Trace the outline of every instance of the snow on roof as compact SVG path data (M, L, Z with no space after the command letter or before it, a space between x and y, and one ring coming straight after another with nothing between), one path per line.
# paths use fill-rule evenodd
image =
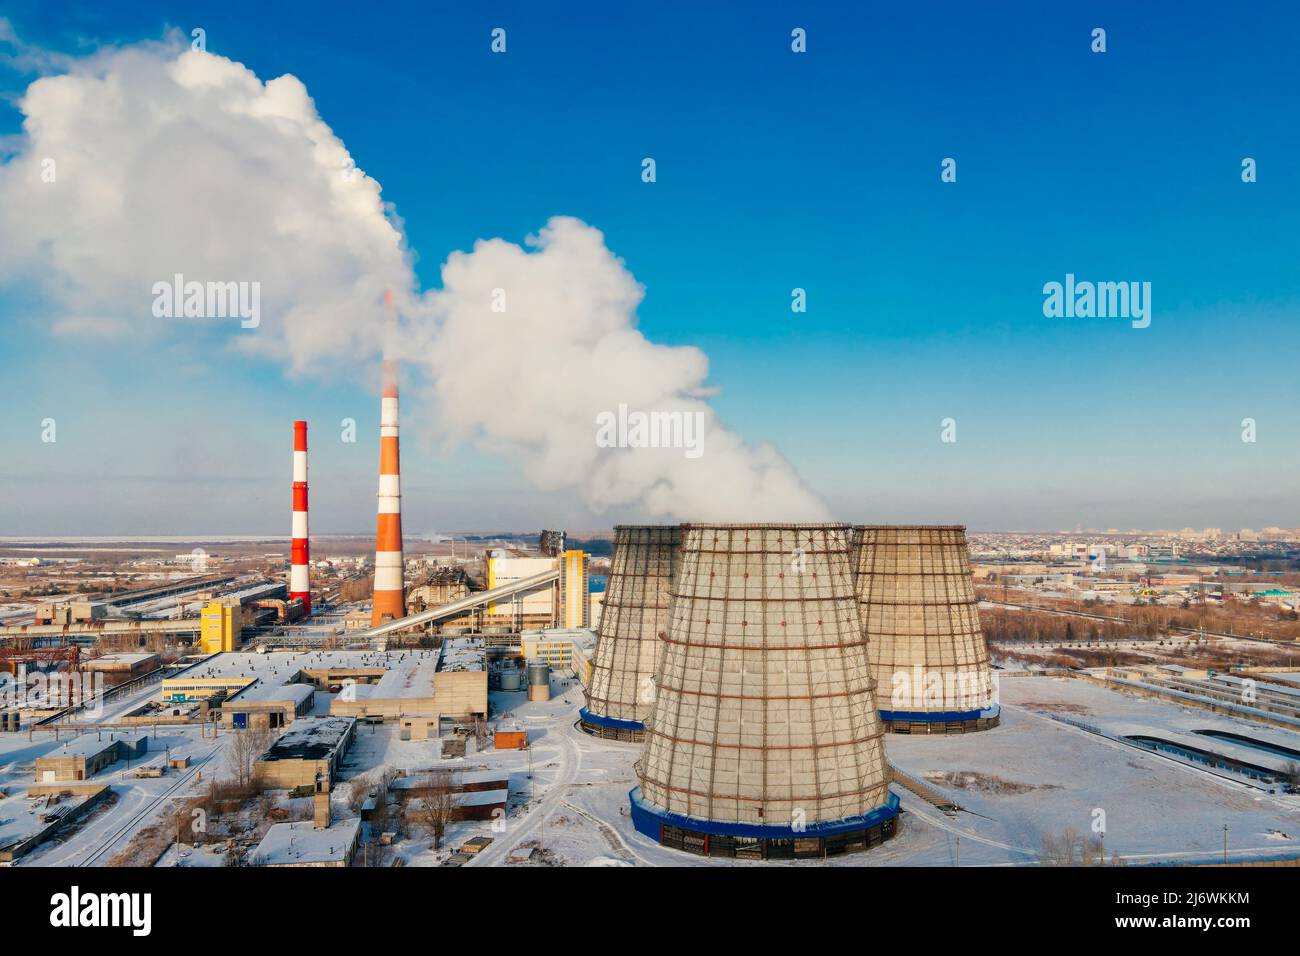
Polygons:
M253 685L239 690L227 700L227 706L238 702L277 701L293 701L298 704L303 703L314 694L314 689L310 684L294 683L279 685L267 684L259 681Z
M254 866L282 866L315 864L347 861L355 848L360 824L359 818L350 818L335 823L323 830L316 830L311 820L273 824L251 856Z
M509 794L508 789L499 789L495 790L462 792L452 794L452 798L455 804L460 807L502 805L508 801Z
M450 797L453 804L458 807L504 806L508 801L509 793L507 789L497 789L495 790L459 792L451 793ZM428 809L428 802L421 798L411 801L410 809L418 813L421 809Z
M293 686L303 671L385 671L374 684L349 684L346 699L432 697L433 676L439 666L440 654L439 650L394 650L388 652L335 650L330 651L250 653L232 652L220 653L167 679L163 687L181 685L200 680L236 682L257 680L258 684L243 691L242 700L299 699L274 696L263 688ZM482 650L480 641L479 668L461 667L455 669L481 669ZM301 691L287 691L297 696Z
M437 669L442 672L471 671L482 671L486 669L484 641L480 638L456 638L443 641Z
M140 735L115 734L102 736L98 733L87 733L69 740L43 756L50 758L55 758L72 756L91 757L115 746L119 741L134 749L139 746Z
M457 772L438 769L433 771L414 774L395 778L390 785L390 789L397 790L419 789L431 786L439 776L445 776L453 786L468 786L497 781L508 783L509 773L503 770L492 770Z
M159 655L152 653L115 653L100 656L83 663L83 667L130 666L156 659Z
M270 761L289 759L327 759L334 753L350 731L355 722L355 718L334 716L330 717L308 717L297 720L283 733L260 759Z
M383 665L388 669L367 696L382 698L428 697L433 695L433 676L439 665L439 652L432 650L403 650L388 653L389 660Z

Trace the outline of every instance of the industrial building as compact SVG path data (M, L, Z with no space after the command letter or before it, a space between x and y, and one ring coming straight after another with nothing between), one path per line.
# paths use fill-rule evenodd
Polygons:
M254 780L261 786L274 789L314 788L323 780L327 791L335 778L341 761L354 737L356 720L343 717L312 717L298 721L281 735L254 766Z
M386 655L383 674L374 682L349 683L331 703L330 713L374 720L395 720L409 716L440 714L456 720L488 715L488 679L485 649L482 640L471 638L445 639L438 650L390 652ZM327 670L323 676L330 681L342 676L336 671Z
M330 702L330 715L382 721L437 714L456 720L488 715L486 651L481 638L446 639L440 648L386 651L329 651L253 653L221 653L161 680L160 703L182 714L200 706L220 712L222 723L233 727L284 726L313 710L315 693L322 691L337 695Z
M236 729L253 728L281 729L312 710L316 690L309 684L291 683L279 685L259 681L227 697L221 704L222 723Z
M350 867L357 853L360 830L360 820L354 817L336 822L325 828L317 828L311 820L273 824L250 857L250 865L265 867Z
M130 760L144 755L148 749L148 739L145 735L118 736L95 733L87 733L67 741L56 749L35 760L35 781L45 783L50 783L86 780L120 760Z
M566 550L561 557L558 602L557 625L567 628L589 628L591 615L590 604L589 556L581 550Z
M493 602L488 605L485 626L534 628L549 627L556 621L554 586L515 597L512 601ZM553 557L528 557L510 556L498 551L487 557L487 590L527 579L556 568L557 559Z
M671 583L681 536L678 526L616 526L614 550L590 672L590 681L586 686L586 705L580 712L580 726L587 732L600 737L638 742L644 738L644 724L653 703L653 685L661 634L667 626Z
M889 791L890 778L849 562L849 526L813 524L761 525L687 525L683 525L669 620L657 670L655 700L637 769L640 786L631 792L632 823L639 832L664 845L706 855L763 859L819 857L866 849L895 835L899 802Z
M592 595L590 589L589 565L590 557L585 551L570 549L555 557L512 556L500 551L493 552L487 559L487 588L491 590L558 569L558 577L552 586L517 595L508 601L495 601L488 603L483 626L516 629L533 629L554 627L573 628L589 628L592 620Z
M205 605L201 612L201 622L200 641L203 654L214 654L236 650L240 643L242 628L242 608L238 602L214 601Z
M884 728L897 733L963 733L988 729L999 724L999 710L993 699L992 677L987 646L981 630L964 526L861 526L854 529L853 562L857 594Z
M84 660L80 663L83 670L100 672L123 679L140 676L158 669L161 665L161 659L157 654L147 653L120 653L105 655L89 660Z

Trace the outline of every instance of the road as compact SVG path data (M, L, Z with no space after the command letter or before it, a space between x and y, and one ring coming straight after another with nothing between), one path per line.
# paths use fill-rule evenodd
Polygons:
M572 735L580 732L572 728L566 716L556 723L554 732L547 735L547 740L556 739L559 745L559 758L555 781L549 784L540 800L527 811L521 822L506 821L506 833L498 835L493 844L475 856L469 865L482 866L494 866L503 862L509 851L544 828L546 820L565 803L565 799L581 768L581 752ZM534 783L539 775L535 764L547 761L551 758L545 752L535 755ZM544 833L540 843L545 846Z

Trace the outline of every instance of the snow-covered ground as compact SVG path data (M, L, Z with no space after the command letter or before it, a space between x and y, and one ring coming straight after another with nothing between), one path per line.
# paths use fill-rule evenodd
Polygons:
M467 865L899 866L1008 865L1035 863L1044 838L1072 829L1087 838L1104 813L1106 850L1134 865L1210 861L1221 857L1225 823L1233 858L1300 855L1300 797L1273 795L1065 723L1079 721L1114 736L1147 734L1188 742L1272 767L1286 762L1266 753L1195 734L1196 730L1225 730L1300 750L1300 735L1159 701L1127 695L1080 679L1005 676L1000 683L1003 725L989 732L953 737L887 736L888 757L901 771L950 797L964 811L947 814L896 785L904 811L900 835L870 852L821 861L760 863L701 858L661 847L633 830L627 807L640 747L592 738L575 728L582 690L557 679L549 702L529 702L524 694L492 693L494 716L516 721L530 732L530 751L478 751L470 739L464 758L441 759L442 741L401 741L396 724L359 726L332 801L336 820L350 816L351 779L392 769L411 771L433 767L501 771L509 775L511 798L503 820L455 822L437 852L430 847L430 835L412 823L384 853L411 866L437 865L472 836L489 836L494 840ZM192 754L191 770L150 780L124 776L120 763L102 777L114 787L116 802L91 816L69 840L48 845L21 861L21 865L102 864L174 800L197 792L202 782L225 773L227 735L203 739L198 729L161 728L151 753L165 748ZM0 802L0 819L17 816L4 808L32 781L35 758L59 745L50 735L0 737L0 785L13 794ZM510 864L507 857L519 846L535 850L530 864ZM217 865L215 853L196 852L180 865Z
M130 770L124 762L117 762L91 780L111 786L114 799L74 827L69 834L42 845L17 861L20 866L104 866L114 854L126 846L133 834L156 819L176 799L195 795L215 775L222 775L226 736L202 738L198 728L161 728L155 737L147 731L149 751L142 760L132 762ZM34 765L37 758L58 749L69 734L65 733L57 741L52 734L38 732L31 742L25 732L0 736L0 786L11 794L0 803L0 843L8 842L39 828L27 812L32 801L26 796L26 787L34 782ZM157 778L135 778L133 770L142 764L165 762L167 754L191 756L191 764L186 770L170 771Z
M1300 798L1270 796L1189 766L1112 741L1053 719L1057 714L1089 722L1112 734L1151 733L1196 742L1192 729L1225 729L1300 748L1300 736L1165 703L1130 697L1080 680L1033 677L1002 681L1003 725L991 731L959 737L887 737L888 756L899 769L948 795L966 810L950 816L896 785L904 805L903 830L894 841L868 852L827 861L834 866L924 865L1035 863L1044 837L1073 829L1087 838L1104 812L1107 856L1117 853L1132 865L1217 860L1222 852L1224 823L1229 826L1229 852L1237 859L1300 854ZM592 738L573 727L582 695L576 688L545 704L519 703L511 709L533 734L533 781L518 781L525 755L488 753L467 758L466 764L512 767L512 789L522 791L497 833L489 824L458 824L451 843L480 833L496 839L471 865L499 865L520 844L544 848L557 862L573 865L773 865L700 858L663 848L633 831L626 806L639 748ZM431 853L410 856L409 864L433 862ZM1201 745L1226 752L1232 747L1200 738ZM1239 749L1231 751L1248 759L1262 755ZM823 865L801 860L787 865Z

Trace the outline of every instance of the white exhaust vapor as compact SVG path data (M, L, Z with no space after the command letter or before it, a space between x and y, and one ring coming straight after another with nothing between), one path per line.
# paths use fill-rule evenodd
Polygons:
M644 291L597 230L573 218L554 217L523 246L493 238L449 257L442 268L442 288L419 294L400 222L381 197L379 184L356 168L345 146L321 119L302 82L288 75L264 83L243 65L171 40L58 60L64 73L37 79L18 102L26 121L9 159L0 164L0 284L36 284L50 308L55 333L132 337L219 334L241 347L285 362L293 371L354 377L357 359L384 351L380 304L384 289L393 289L403 316L399 357L411 374L410 397L430 403L436 439L466 443L516 461L530 482L547 491L571 489L596 513L613 510L692 520L808 521L827 518L826 508L772 446L751 446L721 423L708 402L707 359L697 348L657 346L638 331L635 316ZM160 318L152 310L154 284L179 275L199 283L259 283L261 320L255 329L220 316Z

